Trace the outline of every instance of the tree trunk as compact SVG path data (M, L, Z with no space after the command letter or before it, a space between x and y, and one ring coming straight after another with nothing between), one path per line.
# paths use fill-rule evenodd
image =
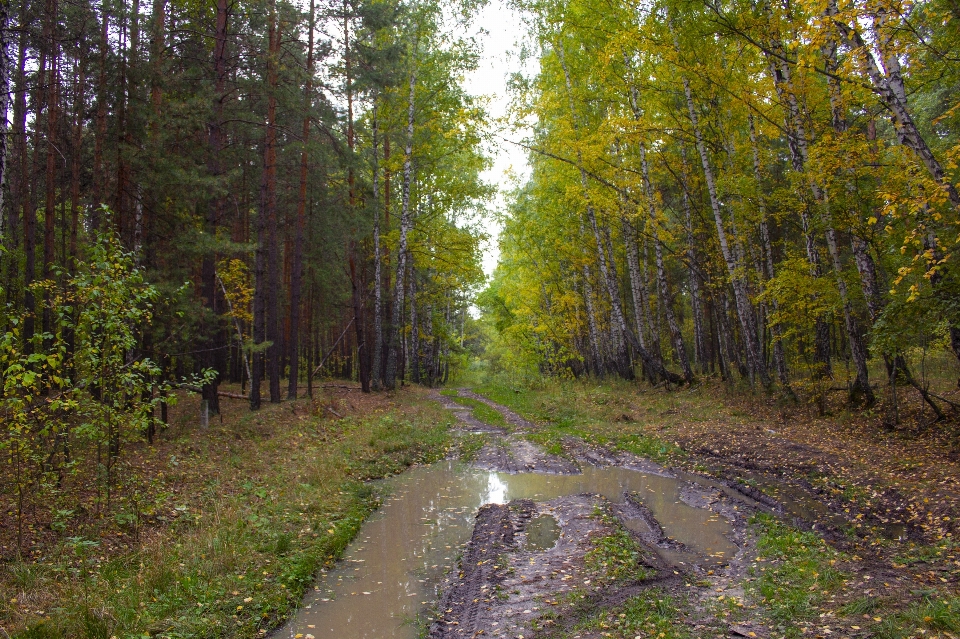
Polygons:
M59 110L59 49L56 30L58 19L58 0L48 0L46 10L46 24L44 30L44 46L48 47L48 68L46 84L47 120L44 227L44 246L42 276L46 280L51 274L55 260L55 235L56 221L58 120ZM50 319L49 310L45 309L43 327L44 332L50 332Z
M410 209L410 193L412 174L412 163L415 105L416 71L411 71L409 82L408 113L406 142L404 153L402 198L402 209L400 225L400 235L398 245L396 279L392 302L390 336L390 345L388 353L384 386L391 390L395 388L397 372L398 351L400 347L400 336L404 295L403 282L407 256L407 236L412 226L412 219Z
M648 208L648 220L654 224L654 235L655 259L660 300L660 306L664 311L677 360L681 367L685 379L688 384L693 382L693 374L682 338L682 334L673 309L673 297L666 275L661 243L659 238L658 221L658 216L654 194L650 178L645 146L642 142L639 146L641 161L643 188Z
M943 188L954 208L960 211L960 193L952 183L917 127L908 108L898 59L895 53L884 56L884 62L887 66L888 75L883 74L872 53L856 26L852 27L834 17L833 21L851 49L855 52L859 52L874 90L884 105L891 112L900 142L915 152L936 182Z
M43 94L47 65L47 45L40 48L40 59L36 75L37 81L34 88L34 117L32 173L28 173L25 153L23 179L26 187L22 204L22 213L25 261L24 270L24 308L26 315L24 322L23 336L28 350L35 331L35 321L36 301L30 286L36 278L36 210L35 206L39 167L40 147L40 125L45 98Z
M418 320L416 275L416 271L412 263L411 257L408 255L407 259L408 263L408 284L409 288L407 297L409 306L410 328L410 341L409 362L410 378L411 382L417 384L421 383L420 331Z
M694 329L695 357L701 374L707 374L710 358L704 326L703 300L701 276L699 271L700 265L693 233L691 205L688 190L690 184L685 146L681 146L681 204L684 215L684 225L687 245L686 252L688 264L688 284L690 288L691 306Z
M758 205L760 217L759 226L763 257L764 279L768 281L774 278L775 273L772 247L767 220L765 200L763 193L762 177L756 133L752 113L749 118L749 127L753 160L754 176L759 194ZM772 327L773 341L773 355L774 365L780 384L788 394L794 395L789 383L789 378L782 341L782 328L775 323ZM771 301L774 313L779 313L779 303L775 297Z
M382 389L382 346L383 338L382 315L382 266L380 226L378 145L379 123L377 115L377 98L375 95L372 110L372 192L374 221L373 238L374 278L374 335L371 371L372 375L372 388L375 392Z
M109 14L105 6L101 12L101 35L99 44L100 54L99 74L97 88L97 101L96 124L94 138L93 183L92 211L90 225L92 230L95 234L100 231L101 223L101 207L105 200L106 184L106 175L103 156L107 127L107 57L109 50Z
M10 180L10 200L7 206L8 217L7 234L11 253L19 247L21 235L21 216L28 186L27 181L27 173L28 159L26 125L27 110L26 106L27 84L26 68L27 46L27 30L25 26L27 19L27 3L22 1L20 9L16 76L14 84L15 95L13 113L13 160L15 167ZM19 291L16 286L19 272L18 260L8 256L6 279L7 285L6 302L13 303ZM4 5L9 7L9 2Z
M640 290L641 280L636 232L624 213L621 217L622 234L626 250L628 272L632 297L636 332L638 340L643 348L655 355L655 352L648 348L643 328L643 324L646 312ZM643 363L643 370L645 375L650 381L655 383L656 379L655 373L651 371Z
M4 236L8 231L11 237L16 234L16 226L10 225L8 229L1 228L7 220L3 219L4 206L8 203L5 198L8 180L7 175L7 163L8 149L7 143L8 133L8 117L10 93L10 63L8 47L9 21L9 2L1 2L0 7L0 241L6 242Z
M214 38L213 61L215 83L212 120L208 124L208 173L215 182L215 193L207 204L205 232L211 240L215 240L223 208L223 196L219 193L223 187L219 182L222 176L221 154L224 144L222 126L227 76L226 59L228 8L227 0L217 0ZM215 371L213 378L201 388L202 397L206 400L210 413L215 415L220 413L218 389L219 383L226 368L223 348L227 345L221 324L217 306L218 293L215 250L208 248L203 257L201 267L201 289L204 302L203 351L201 361L204 367Z
M641 271L638 263L638 275L635 295L635 306L639 306L643 312L637 316L637 323L638 339L645 348L647 347L643 334L645 326L650 339L649 344L649 351L652 358L662 366L663 360L659 334L651 317L652 308L647 281L647 246L645 238L644 243L644 258ZM630 86L630 106L635 121L639 123L641 119L641 112L639 106L639 96L629 58L624 54L623 58L626 66L629 70L628 79ZM647 220L651 220L653 215L652 193L649 189L649 179L645 145L642 141L639 146L642 162L642 169L644 173L644 194L649 210ZM634 230L632 242L636 242L636 234ZM639 294L639 301L636 301L636 294Z
M370 387L369 372L365 363L367 361L365 349L365 336L361 295L361 284L356 266L356 246L352 242L349 251L349 265L351 282L354 325L357 342L357 359L358 375L363 393L370 393Z
M310 16L308 30L308 48L304 102L304 113L302 135L302 143L303 147L301 152L297 217L293 250L290 286L290 325L288 345L288 355L290 366L287 395L289 399L296 399L298 394L300 321L302 310L301 298L303 271L304 236L306 227L306 215L308 160L308 149L311 127L310 115L312 105L315 14L315 0L310 1Z
M127 41L128 27L125 12L120 12L118 21L119 33L119 86L117 92L117 103L116 126L117 133L116 154L116 187L113 204L114 221L116 226L116 231L125 247L130 247L128 232L126 202L128 171L125 152L127 125L126 121L128 100L127 75Z
M255 284L253 306L253 343L256 350L254 354L250 397L251 409L259 409L261 402L260 385L266 371L270 378L270 402L280 402L279 361L276 351L277 327L277 292L276 288L278 275L277 251L276 184L276 121L277 55L279 51L279 39L275 1L270 0L268 7L269 14L267 72L267 117L264 142L264 165L261 183L260 203L257 222L257 245L255 257Z
M802 174L807 161L808 150L805 130L792 82L792 74L789 64L782 60L776 61L771 59L769 63L770 73L774 80L775 89L781 102L787 106L787 113L785 117L785 129L793 170ZM829 326L825 318L819 316L815 321L814 347L815 377L823 378L831 376L831 362L829 340ZM822 276L821 258L816 245L810 218L809 203L804 197L800 210L801 223L805 241L805 247L812 277L817 278ZM810 188L816 203L823 200L817 183L811 180ZM778 51L783 48L775 42L774 47Z
M701 159L722 253L734 291L735 302L741 325L747 357L747 365L751 382L757 377L764 387L770 386L770 379L762 358L760 345L755 323L753 310L748 296L747 285L730 247L728 241L716 188L714 174L700 128L689 82L686 78L683 78L684 91L697 148Z
M658 362L663 362L662 348L658 323L655 317L656 309L650 291L648 283L650 279L648 266L649 262L649 244L648 239L649 233L645 228L642 242L643 254L640 263L640 291L645 329L649 339L651 357ZM643 220L644 227L648 225L648 220Z
M390 229L391 193L391 173L389 169L390 149L390 137L388 132L384 137L384 197L383 201L384 223L384 228L388 233ZM385 387L386 367L389 353L391 332L388 326L381 329L387 334L381 336L381 340L378 344L381 354L381 366L380 375ZM384 242L382 249L382 291L390 292L392 283L390 264L390 249ZM386 295L383 302L382 319L391 319L393 305L390 295Z
M70 267L71 273L75 269L78 256L78 236L79 218L81 207L81 178L82 138L84 122L85 98L85 69L86 61L84 55L77 62L74 104L73 138L71 164L71 181L70 198L71 202L70 243L69 255L71 259Z
M265 154L265 194L264 203L267 225L267 288L265 296L266 308L266 340L271 343L266 350L267 372L269 376L270 398L271 403L279 403L281 399L280 374L279 321L279 260L277 208L277 182L276 169L278 69L279 63L281 32L276 9L275 0L269 0L269 24L268 28L269 52L267 71L268 87L268 97Z

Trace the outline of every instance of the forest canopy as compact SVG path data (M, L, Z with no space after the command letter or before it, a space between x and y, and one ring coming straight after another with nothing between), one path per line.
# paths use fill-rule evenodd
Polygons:
M3 486L17 501L19 527L25 510L72 493L88 512L111 513L111 492L130 477L116 477L123 451L131 444L150 442L167 421L168 406L187 390L203 395L204 419L219 412L222 398L246 399L251 409L308 394L319 375L356 379L364 391L395 388L405 380L437 386L464 366L463 331L472 294L481 284L480 247L486 236L481 225L491 187L480 178L489 161L482 147L487 117L482 99L464 87L464 78L477 64L479 49L468 24L477 7L470 2L216 0L212 2L97 0L24 0L0 5L0 85L2 250L0 262L0 353Z
M653 383L684 384L709 374L815 399L822 409L824 394L839 384L855 404L874 404L879 390L900 384L914 387L938 418L952 402L931 392L923 368L926 356L960 358L960 282L955 264L960 230L958 183L960 65L955 55L960 14L953 2L693 2L667 0L648 3L519 2L533 37L540 71L514 79L514 115L537 123L528 141L531 177L514 191L501 241L502 259L481 303L495 328L492 353L503 369L522 374L641 376Z

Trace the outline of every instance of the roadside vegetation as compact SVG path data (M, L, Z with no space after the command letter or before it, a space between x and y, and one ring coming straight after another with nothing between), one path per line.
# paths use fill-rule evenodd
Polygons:
M95 519L62 513L59 521L36 520L30 527L38 530L30 544L39 551L31 557L7 563L0 575L0 627L9 636L42 638L175 637L261 637L297 606L322 566L333 564L381 498L376 486L364 482L404 471L411 464L432 462L447 453L449 416L419 390L407 388L394 399L368 397L347 389L318 393L316 398L269 406L254 414L231 404L223 405L223 419L202 430L197 425L198 397L183 397L167 431L160 432L154 445L135 448L123 460L132 472L142 464L151 464L155 480L147 486L136 486L140 517ZM325 407L333 407L343 418L334 417Z

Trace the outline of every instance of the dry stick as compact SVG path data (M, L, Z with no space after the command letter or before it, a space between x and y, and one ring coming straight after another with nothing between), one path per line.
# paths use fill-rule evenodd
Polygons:
M338 338L314 370L312 375L316 375L322 368L327 360L332 354L338 345L354 322L355 318L354 316L348 323Z

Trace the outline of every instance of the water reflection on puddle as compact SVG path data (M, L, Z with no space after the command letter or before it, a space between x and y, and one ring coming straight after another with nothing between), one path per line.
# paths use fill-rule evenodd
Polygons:
M486 503L504 503L521 497L544 501L561 496L585 493L599 494L615 502L621 502L625 491L637 492L663 526L665 532L701 554L730 557L737 548L724 536L730 529L729 524L710 511L689 507L678 499L681 480L619 468L585 467L582 475L506 474L470 469L454 462L442 462L429 467L419 467L388 481L391 493L381 509L364 526L335 569L321 575L315 590L309 593L299 614L274 636L291 638L299 634L323 638L354 639L417 638L416 615L434 600L438 581L457 560L462 546L471 536L474 517L479 507ZM559 532L554 519L554 533L547 522L538 524L534 542L547 549L553 545Z
M526 527L526 539L524 547L526 550L539 551L543 551L548 550L553 547L559 538L561 530L556 518L550 515L541 515L530 520Z

